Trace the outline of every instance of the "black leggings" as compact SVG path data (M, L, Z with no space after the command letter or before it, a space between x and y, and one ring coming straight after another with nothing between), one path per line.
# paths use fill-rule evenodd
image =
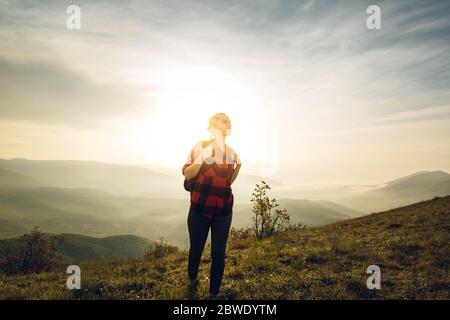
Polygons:
M188 275L191 280L197 278L201 257L209 232L209 228L211 228L211 257L210 280L210 294L218 294L222 281L225 264L225 253L228 236L232 220L232 213L223 217L219 220L211 220L202 216L191 210L190 209L187 220L190 240L190 245L188 265Z

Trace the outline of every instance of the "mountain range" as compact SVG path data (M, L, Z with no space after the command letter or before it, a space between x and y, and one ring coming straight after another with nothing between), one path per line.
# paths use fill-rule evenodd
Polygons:
M110 164L100 162L78 161L51 161L18 159L0 160L0 239L18 237L38 225L42 231L54 234L77 234L94 237L102 237L131 234L155 241L164 236L169 243L182 247L188 247L188 238L186 220L189 207L189 194L183 191L181 171L178 175L159 172L142 167ZM423 171L372 187L365 191L334 201L305 199L298 196L292 198L293 191L284 196L281 192L278 201L280 208L287 208L293 223L300 222L308 226L323 225L360 216L372 212L384 210L450 194L450 175L442 171ZM256 176L241 174L232 186L236 201L233 210L233 227L243 227L251 225L251 194L255 185L261 178ZM274 191L282 189L282 182L266 179Z
M356 196L344 198L338 201L342 204L363 212L367 213L386 210L433 198L433 197L450 195L450 175L443 171L422 171L387 182L371 190L361 193Z
M57 252L61 261L68 263L75 263L97 261L106 261L142 258L146 252L152 249L156 243L144 238L132 235L123 235L100 238L91 237L75 234L65 234L55 235L47 234L46 236L56 241L57 245ZM20 254L20 238L6 239L0 241L0 260L16 257Z

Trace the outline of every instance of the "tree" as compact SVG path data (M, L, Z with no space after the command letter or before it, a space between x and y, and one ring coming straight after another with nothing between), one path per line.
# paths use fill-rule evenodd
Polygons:
M253 224L253 229L255 236L259 239L271 236L274 231L281 231L288 227L290 223L290 217L286 209L280 210L276 209L279 205L274 198L271 201L267 195L267 190L271 189L269 185L264 181L262 179L261 185L257 184L251 200L253 203L252 211L254 215L252 218Z

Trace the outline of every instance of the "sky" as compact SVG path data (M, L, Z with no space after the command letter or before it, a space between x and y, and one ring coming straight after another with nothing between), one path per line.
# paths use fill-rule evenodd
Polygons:
M209 117L217 112L226 112L232 121L232 134L226 139L243 161L243 172L273 177L283 181L301 181L319 183L378 183L423 170L450 170L450 1L376 1L381 10L381 30L369 30L366 25L368 1L286 1L276 0L242 1L227 0L141 1L0 1L0 158L83 160L162 167L178 172L195 142L210 137L206 129ZM81 8L81 29L69 30L66 24L70 4Z

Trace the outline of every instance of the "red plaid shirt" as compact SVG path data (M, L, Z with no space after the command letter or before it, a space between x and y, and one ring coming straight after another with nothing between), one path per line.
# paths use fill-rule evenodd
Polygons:
M184 165L182 169L183 176L186 168L194 162L198 163L202 159L202 165L194 181L193 187L190 193L191 210L207 218L217 220L224 216L231 214L234 200L234 198L231 187L231 179L236 163L240 164L240 160L234 150L227 145L221 162L219 157L221 152L218 147L214 148L214 140L198 142L191 151L188 157L188 161ZM218 152L218 156L216 157L216 152ZM213 161L213 159L218 159L217 161Z

